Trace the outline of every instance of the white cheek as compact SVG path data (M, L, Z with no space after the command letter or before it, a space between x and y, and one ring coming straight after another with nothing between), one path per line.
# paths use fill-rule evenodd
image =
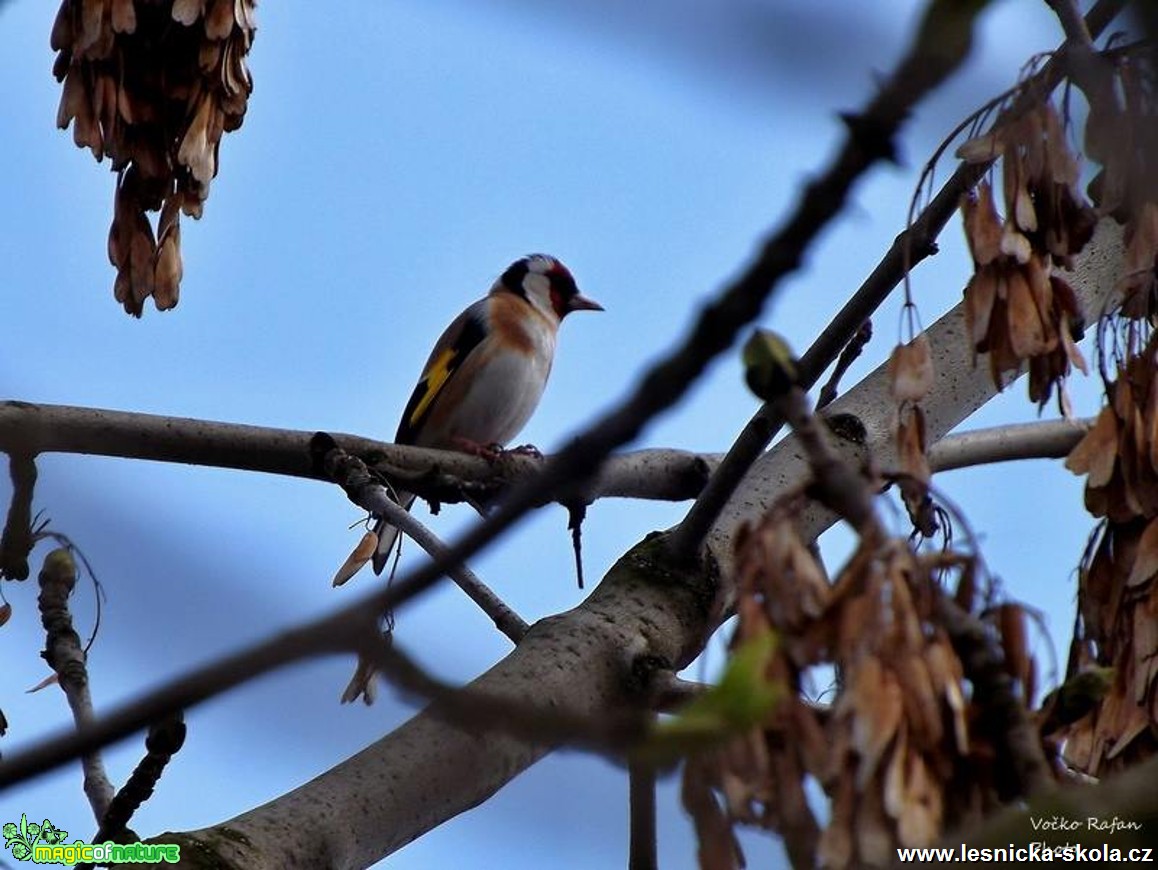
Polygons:
M557 317L551 301L551 287L549 278L541 274L530 272L524 277L523 288L529 300L537 309L553 318Z

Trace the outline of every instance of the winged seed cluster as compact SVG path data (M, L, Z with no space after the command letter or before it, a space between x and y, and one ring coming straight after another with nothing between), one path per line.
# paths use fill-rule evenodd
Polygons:
M1158 417L1158 335L1153 331L1158 309L1158 173L1154 172L1153 155L1158 152L1158 64L1152 51L1121 54L1110 69L1108 83L1091 103L1085 138L1086 153L1102 165L1089 187L1100 211L1125 224L1124 272L1116 288L1119 306L1099 332L1099 353L1107 400L1091 429L1067 458L1068 469L1087 476L1084 501L1088 510L1103 521L1091 539L1079 571L1078 604L1080 619L1071 651L1067 680L1098 673L1109 674L1105 691L1091 711L1062 732L1067 762L1089 775L1104 776L1158 752L1158 630Z
M1003 181L1004 221L998 214L990 181L983 181L962 203L965 232L976 271L964 291L967 328L975 353L988 352L994 385L1001 390L1005 372L1017 372L1029 361L1029 398L1043 406L1049 399L1055 382L1060 387L1072 365L1085 373L1086 364L1074 341L1081 338L1085 320L1073 288L1053 267L1071 267L1073 258L1092 236L1097 216L1078 189L1079 166L1066 141L1062 124L1053 105L1047 101L1028 113L960 147L958 155L967 161L984 162L999 156Z
M773 631L778 645L766 669L766 680L783 688L780 701L760 726L738 737L713 755L712 762L687 767L684 775L705 778L724 798L724 808L698 806L701 849L712 852L704 866L737 867L735 843L723 835L735 821L780 831L790 852L817 856L822 867L883 866L892 863L898 846L925 846L938 841L949 819L959 820L996 802L994 754L983 735L975 732L962 664L933 613L938 577L946 568L969 574L972 561L952 554L918 555L901 539L867 536L833 583L794 529L789 508L774 510L757 526L744 528L737 541L738 625L733 645ZM831 705L804 701L800 692L807 671L819 665L834 667L838 676ZM831 798L831 816L822 829L809 807L804 784L813 777ZM704 838L704 831L717 831L721 836Z
M76 145L89 148L99 162L107 155L118 178L108 248L109 258L117 272L113 293L128 313L139 317L149 296L160 311L177 305L181 275L180 214L199 218L218 167L218 148L223 134L241 127L253 83L245 61L255 34L255 0L63 0L53 26L50 45L57 53L53 75L64 84L56 123L64 130L71 122ZM161 211L155 235L146 213Z
M1158 373L1153 362L1158 358L1158 333L1153 333L1141 349L1118 363L1117 376L1108 389L1110 399L1092 428L1066 459L1067 468L1086 477L1085 501L1088 511L1105 519L1092 541L1079 574L1080 631L1075 641L1076 669L1083 670L1095 666L1113 666L1115 675L1101 706L1070 729L1065 755L1072 764L1092 775L1104 774L1158 749L1149 724L1158 720L1158 548Z

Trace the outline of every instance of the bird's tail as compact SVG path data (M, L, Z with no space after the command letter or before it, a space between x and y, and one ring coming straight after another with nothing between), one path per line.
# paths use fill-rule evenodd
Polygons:
M377 517L375 522L374 531L378 538L378 543L372 558L372 567L375 574L380 575L388 562L400 532L398 528L391 525L382 517ZM417 497L410 493L399 491L394 494L394 500L408 512Z

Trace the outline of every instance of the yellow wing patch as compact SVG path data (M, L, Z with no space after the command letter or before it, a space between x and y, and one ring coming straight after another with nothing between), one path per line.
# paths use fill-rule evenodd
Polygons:
M440 392L453 370L452 363L458 354L454 348L447 348L434 359L421 380L425 385L425 393L415 407L407 422L409 426L414 427Z

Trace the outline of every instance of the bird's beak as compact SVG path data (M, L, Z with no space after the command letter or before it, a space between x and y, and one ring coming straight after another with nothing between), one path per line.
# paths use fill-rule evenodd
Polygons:
M604 307L594 300L580 294L573 297L570 301L568 307L569 311L583 310L598 311L605 311Z

